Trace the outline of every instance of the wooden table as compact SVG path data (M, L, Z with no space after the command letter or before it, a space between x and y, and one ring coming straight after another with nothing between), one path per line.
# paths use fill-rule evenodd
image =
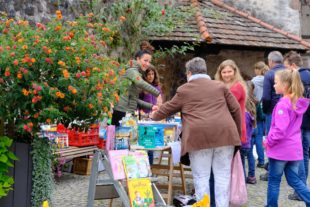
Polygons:
M95 151L96 150L98 149L97 146L91 146L81 147L77 147L69 146L71 147L61 149L57 149L55 153L53 154L59 155L60 158L71 159L75 158L89 155L93 155Z
M148 149L138 146L131 146L131 150L139 150L156 151L160 152L160 154L159 163L158 163L151 165L152 174L155 175L163 176L167 176L168 180L168 184L162 184L156 183L156 185L159 189L163 189L167 190L167 193L163 194L164 193L161 194L165 200L166 200L168 205L171 205L172 201L172 193L174 189L177 189L182 190L183 194L186 195L186 187L184 170L183 165L179 162L178 166L174 166L172 156L172 150L170 146L159 147ZM181 185L176 185L178 184L173 183L173 177L177 177L181 178ZM162 158L163 156L168 158L168 162L163 162ZM174 171L178 171L178 173L174 173Z

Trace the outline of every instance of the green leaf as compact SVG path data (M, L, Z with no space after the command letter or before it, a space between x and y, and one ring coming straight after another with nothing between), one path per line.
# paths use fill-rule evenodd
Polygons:
M2 154L1 156L0 154L0 162L6 163L8 161L8 157L6 155Z
M17 160L19 159L15 156L16 155L11 152L7 152L9 153L7 154L10 159L13 160Z

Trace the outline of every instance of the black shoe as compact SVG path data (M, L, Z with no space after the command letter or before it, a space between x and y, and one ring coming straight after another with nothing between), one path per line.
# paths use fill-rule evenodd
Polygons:
M288 197L289 200L302 201L302 199L295 193L291 194L289 194Z
M261 174L260 176L260 180L264 181L268 181L268 172L264 174Z
M259 164L258 162L257 167L258 168L264 168L266 166L263 164Z
M264 164L264 167L266 171L268 171L269 163L270 162L268 162Z

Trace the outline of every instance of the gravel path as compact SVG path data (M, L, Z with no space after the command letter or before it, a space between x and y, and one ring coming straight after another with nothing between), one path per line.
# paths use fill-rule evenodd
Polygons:
M89 176L83 176L67 173L65 173L62 177L56 180L56 187L53 195L52 202L52 207L85 207L87 202L87 196L88 188ZM266 199L267 182L258 180L257 184L253 185L247 185L248 189L249 198L248 207L263 207L265 203ZM288 186L286 181L284 177L283 178L280 191L279 207L303 207L306 205L302 202L291 201L287 199L288 194L292 193L292 189ZM102 207L109 206L109 200L101 200L99 201L95 201L94 207ZM122 207L121 203L119 199L114 199L112 207ZM191 179L187 179L187 189L191 190L193 187ZM263 169L256 168L256 177L258 178L260 174L264 173ZM160 182L165 182L165 178L161 178ZM174 182L180 182L180 179L176 178ZM99 176L107 176L103 174Z

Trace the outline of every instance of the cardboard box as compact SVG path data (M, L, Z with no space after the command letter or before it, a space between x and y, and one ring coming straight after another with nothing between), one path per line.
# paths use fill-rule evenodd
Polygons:
M73 161L73 173L83 175L89 175L91 174L92 160L93 159L87 158L75 158Z

